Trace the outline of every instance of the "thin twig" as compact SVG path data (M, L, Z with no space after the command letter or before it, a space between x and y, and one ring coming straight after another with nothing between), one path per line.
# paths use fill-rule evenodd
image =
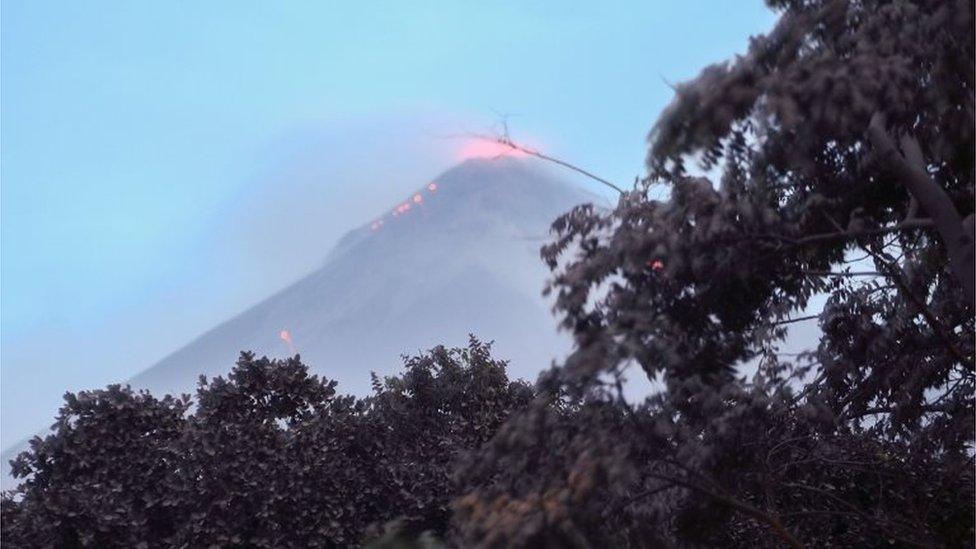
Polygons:
M965 367L972 371L974 367L972 360L968 357L956 346L944 325L935 316L924 301L915 294L901 275L902 271L900 267L887 260L883 255L872 250L867 246L860 246L864 251L870 254L881 265L890 272L889 277L905 297L913 303L936 335L956 359Z
M564 167L574 171L611 188L621 194L626 193L623 189L615 184L582 168L570 163L517 143L508 136L506 127L505 135L492 137L493 136L475 135L479 138L489 140L509 148Z
M876 271L859 271L849 272L843 271L839 272L833 271L803 270L802 273L806 275L828 277L848 277L877 276L887 276L887 274Z
M770 325L775 326L805 321L819 318L821 316L818 314L805 316L782 320L770 323Z
M838 239L846 239L877 235L911 229L933 227L931 219L916 219L889 226L857 231L840 230L836 232L816 234L804 237L796 238L781 235L748 233L744 236L778 241L796 246Z
M779 539L795 549L800 549L805 547L777 518L750 504L740 500L732 496L716 492L683 479L649 472L648 475L659 480L676 484L723 502L730 506L767 525Z

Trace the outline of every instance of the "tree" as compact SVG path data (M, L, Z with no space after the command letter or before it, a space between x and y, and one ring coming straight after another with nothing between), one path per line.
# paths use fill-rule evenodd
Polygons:
M184 415L188 407L187 400L168 397L157 399L144 392L137 393L126 387L111 385L106 390L68 394L50 434L43 439L36 437L30 442L30 448L11 462L13 476L24 479L11 500L6 495L1 506L3 544L15 547L137 546L140 541L166 538L179 524L181 517L167 483L180 454L174 448L185 425Z
M965 545L973 543L974 308L973 291L974 9L972 1L770 1L782 15L771 33L753 39L746 55L707 68L693 81L677 86L675 100L657 122L649 138L648 176L609 213L584 204L556 220L556 240L541 253L554 273L550 287L564 326L574 334L576 349L552 381L569 401L620 408L618 424L597 428L588 414L567 417L548 405L513 419L474 462L458 525L473 546L529 545L528 539L573 546L669 544L775 546ZM579 466L571 459L581 447L594 449L597 470L607 470L598 500L608 515L582 505L563 513L551 494L571 495ZM804 318L822 295L827 305L812 311L823 336L800 356L785 355L778 349L789 325ZM637 367L663 387L660 393L636 408L625 402L615 386L626 371ZM561 431L567 430L566 440L541 448L522 442ZM485 509L507 509L508 501L531 506L537 513L489 513ZM685 166L696 159L719 180L691 174ZM503 529L484 530L485 520L498 520Z
M66 396L52 435L36 440L14 462L14 473L25 481L2 501L3 543L19 547L82 547L233 546L264 547L350 546L382 534L383 524L396 519L405 535L418 535L423 531L444 535L450 515L451 475L456 457L486 441L510 413L531 399L531 387L507 379L504 362L493 359L487 345L473 339L467 349L435 349L407 360L402 375L374 381L374 394L364 399L336 395L336 383L310 375L298 357L274 361L244 352L228 378L201 379L195 400L153 397L121 386Z

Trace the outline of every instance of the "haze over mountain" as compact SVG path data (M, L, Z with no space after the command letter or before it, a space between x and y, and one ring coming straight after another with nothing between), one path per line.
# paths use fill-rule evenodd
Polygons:
M438 344L463 345L470 333L495 342L497 355L511 360L511 374L531 380L567 347L569 339L556 333L556 323L541 292L547 273L538 253L552 219L576 204L598 199L555 177L535 160L502 157L468 160L431 181L420 182L417 191L364 225L347 233L315 272L191 342L133 379L132 385L159 393L191 391L199 374L215 375L228 371L241 350L282 357L296 351L318 373L339 381L341 391L362 394L369 390L370 371L388 375L400 366L399 356Z
M467 160L430 181L418 181L416 192L345 235L323 260L321 267L288 287L202 335L130 380L133 387L149 389L155 394L193 392L199 375L215 376L228 372L242 349L280 358L298 352L314 372L339 381L339 392L361 394L369 391L371 370L382 376L398 370L402 356L439 344L464 345L470 333L495 342L496 355L510 360L510 376L531 380L569 348L569 337L556 331L556 321L541 293L548 271L538 255L553 219L576 204L603 200L558 177L540 161L527 158L501 157ZM24 446L18 444L3 453L3 464Z

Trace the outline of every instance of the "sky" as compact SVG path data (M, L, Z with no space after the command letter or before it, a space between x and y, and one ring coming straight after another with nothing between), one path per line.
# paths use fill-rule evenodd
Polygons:
M53 2L3 2L0 8L0 447L6 447L52 422L63 393L124 381L208 329L314 269L345 230L358 226L457 161L471 133L493 133L505 119L513 137L625 185L642 173L646 134L673 95L669 84L693 78L703 67L745 51L749 36L768 31L776 17L760 1L470 2Z

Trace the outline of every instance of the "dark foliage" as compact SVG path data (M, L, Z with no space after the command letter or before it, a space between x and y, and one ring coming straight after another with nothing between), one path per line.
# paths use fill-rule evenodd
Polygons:
M15 459L14 473L26 480L3 500L3 544L12 547L246 547L351 546L382 533L382 525L396 518L404 535L445 532L450 515L452 461L461 453L479 446L491 436L512 411L526 405L532 394L528 385L508 382L504 363L491 359L488 346L473 339L468 349L436 349L406 361L403 375L374 381L374 394L362 400L336 394L335 383L311 376L297 357L281 362L244 353L227 379L201 380L195 401L157 398L119 386L67 396L52 435L32 440L31 449Z
M575 335L577 350L547 383L568 407L539 404L513 420L467 465L467 494L459 500L458 532L471 546L742 546L970 546L974 544L973 410L974 2L817 0L773 2L783 15L771 34L753 39L747 55L710 68L683 86L650 135L649 175L610 212L582 205L555 222L557 241L542 251L555 276L550 285L565 327ZM786 329L805 314L817 318L823 335L799 356L779 352ZM635 370L657 382L660 392L637 408L626 403L617 388L620 377ZM696 158L718 181L690 174L685 165Z

